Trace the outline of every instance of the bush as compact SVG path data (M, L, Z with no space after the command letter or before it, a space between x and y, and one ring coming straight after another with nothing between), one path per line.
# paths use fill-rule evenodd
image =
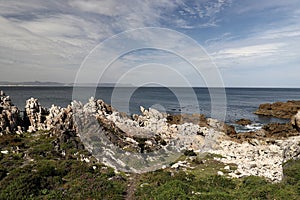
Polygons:
M185 156L197 156L197 154L192 150L186 150L184 153Z
M299 183L300 179L300 160L291 160L286 163L285 163L283 168L285 169L283 171L284 175L284 179L285 183L293 185Z
M23 170L17 170L12 173L1 181L0 186L1 190L0 193L0 199L26 199L31 198L38 195L39 193L41 182L41 177L36 173L31 172L30 169L26 168Z

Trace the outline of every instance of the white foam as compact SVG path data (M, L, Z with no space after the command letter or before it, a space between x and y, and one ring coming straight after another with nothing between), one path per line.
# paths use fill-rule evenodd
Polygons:
M247 132L256 131L262 129L263 124L258 123L254 123L249 125L244 126L240 125L235 125L237 124L234 125L235 127L236 132L240 133Z

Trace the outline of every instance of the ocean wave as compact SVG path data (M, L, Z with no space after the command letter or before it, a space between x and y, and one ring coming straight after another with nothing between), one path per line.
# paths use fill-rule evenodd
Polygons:
M241 133L246 132L256 131L262 129L263 125L264 124L258 123L252 123L252 124L244 126L236 124L233 124L233 126L234 126L237 133Z

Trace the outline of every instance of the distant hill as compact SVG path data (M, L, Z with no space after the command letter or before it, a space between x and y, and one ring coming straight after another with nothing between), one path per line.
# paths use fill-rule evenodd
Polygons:
M43 82L39 81L25 82L14 82L4 81L0 81L0 86L71 86L76 85L73 83L69 83L51 82ZM98 87L113 87L117 84L113 83L98 83ZM76 84L78 86L88 87L92 87L96 85L93 83L82 83L80 84ZM133 85L129 84L121 84L120 87L133 87Z
M67 84L56 82L42 82L38 81L30 82L14 82L4 81L0 81L0 85L5 86L64 86Z

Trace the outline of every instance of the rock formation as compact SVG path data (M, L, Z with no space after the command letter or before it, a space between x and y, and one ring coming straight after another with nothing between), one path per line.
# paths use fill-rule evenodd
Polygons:
M254 113L258 115L271 116L279 118L289 119L298 112L299 109L300 111L300 101L288 101L286 102L276 102L272 104L268 103L262 104L258 107L260 108L254 112Z
M29 121L29 126L27 131L30 132L34 132L38 130L50 130L55 128L58 130L64 130L62 131L68 130L75 131L75 127L73 121L73 117L72 108L70 104L66 108L62 108L58 106L52 105L49 110L41 106L38 100L39 99L31 98L26 101L26 104L25 109L26 113L27 121Z
M291 159L300 159L300 148L299 144L300 140L300 136L295 136L280 140L265 139L265 140L250 139L241 143L228 140L224 140L219 144L219 149L211 150L210 152L222 155L222 158L215 158L224 163L234 163L237 165L237 169L233 171L229 175L236 178L246 176L252 175L257 176L263 176L267 178L272 181L277 182L281 181L283 176L282 169L282 164L286 162Z
M243 119L245 118L241 119L240 119L235 122L235 123L243 126L249 125L253 122L251 120L247 119Z
M20 112L18 108L12 104L10 97L5 95L6 94L2 91L0 91L0 132L1 134L6 133L11 133L15 132L20 133L23 131L21 127L22 125L22 121L20 116Z
M27 131L30 132L34 132L38 130L42 130L46 129L45 126L44 122L47 114L48 114L47 110L41 106L37 99L33 98L31 98L26 101L25 109L26 115L28 118L30 124Z

